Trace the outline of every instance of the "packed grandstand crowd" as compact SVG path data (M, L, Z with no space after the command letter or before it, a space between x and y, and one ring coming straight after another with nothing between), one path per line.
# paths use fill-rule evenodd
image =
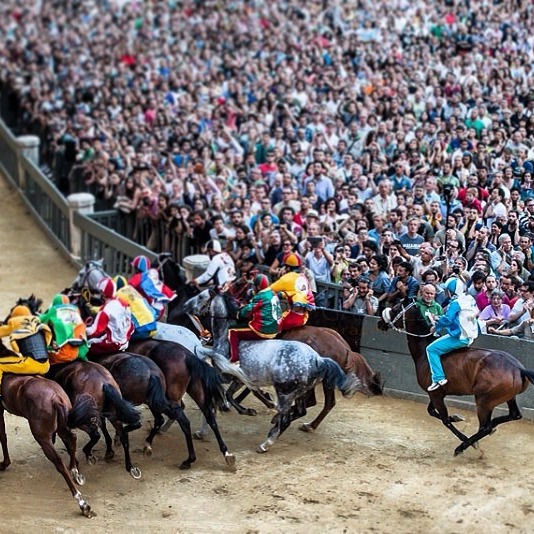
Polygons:
M244 275L261 263L275 279L288 254L296 254L312 280L344 285L343 309L371 314L406 296L416 296L423 282L433 283L440 303L440 282L454 271L467 279L489 331L513 333L508 326L530 319L533 295L528 286L534 271L534 32L534 4L526 0L372 0L215 1L7 0L0 4L0 68L2 87L16 95L21 131L40 134L44 156L63 163L56 179L64 192L93 191L101 208L117 209L126 221L125 233L158 253L178 236L190 252L201 252L208 241L217 239Z

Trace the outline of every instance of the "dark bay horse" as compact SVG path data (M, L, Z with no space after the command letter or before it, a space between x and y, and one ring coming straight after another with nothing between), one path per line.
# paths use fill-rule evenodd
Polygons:
M218 371L195 356L191 351L179 344L170 341L152 340L130 342L128 350L134 353L144 355L153 361L163 372L167 385L167 397L176 404L181 404L184 396L187 392L198 406L215 435L221 452L224 456L227 464L231 466L235 465L235 457L228 449L220 433L216 418L216 410L223 408L225 399L222 384L222 379ZM191 434L189 421L183 428L189 446ZM195 459L193 450L193 458L179 466L183 469L188 468Z
M87 400L83 399L73 408L69 398L59 385L41 376L18 375L6 373L3 377L1 388L3 400L0 404L0 441L4 458L0 465L0 471L4 471L11 463L8 448L4 414L4 409L14 415L27 419L33 436L42 449L45 455L53 464L65 480L80 509L85 516L90 517L94 515L89 505L75 485L73 481L82 486L85 482L85 477L79 472L76 457L76 435L70 430L81 425L96 416ZM60 437L66 448L70 458L68 470L54 446L56 434ZM0 355L14 354L0 342Z
M146 439L144 450L145 454L152 455L152 445L154 438L163 426L164 420L162 414L168 415L170 421L177 421L185 436L189 456L180 466L181 470L188 468L196 459L189 422L180 403L174 402L167 397L167 384L162 370L150 359L144 356L128 352L122 352L116 354L105 356L99 359L99 363L108 369L119 385L122 393L123 397L135 405L146 404L149 408L154 417L154 425Z
M497 426L508 421L519 420L522 416L516 401L516 396L525 391L530 383L534 383L534 372L525 369L521 362L505 351L477 348L466 348L453 351L441 360L448 381L446 385L428 393L430 400L427 410L430 415L437 418L462 441L453 454L458 455L484 437L492 433ZM426 348L434 339L430 334L430 329L414 301L406 301L384 311L378 327L384 330L391 328L406 334L409 349L415 364L418 383L424 391L431 383L430 370L426 354ZM444 400L447 395L474 395L479 423L479 430L469 438L461 432L452 424L459 419L449 416ZM507 403L509 411L508 415L492 418L493 410L502 403Z
M273 340L241 342L239 348L239 367L227 362L228 350L228 334L229 318L225 298L216 291L209 289L188 300L184 306L184 312L196 315L204 315L207 309L213 319L214 348L211 352L214 363L221 371L234 377L252 390L264 386L273 386L277 395L279 415L275 419L267 438L256 450L261 453L266 452L290 425L292 420L305 414L305 397L308 391L312 389L320 382L330 390L339 389L346 398L363 389L360 380L353 374L346 375L335 361L322 357L308 345L297 341ZM227 391L227 398L231 404L235 405L232 393L240 384L234 381ZM295 410L291 410L295 401Z
M131 460L128 433L141 427L140 413L127 401L122 396L120 387L107 369L97 363L77 360L66 364L57 364L52 366L50 374L54 381L61 385L73 403L82 398L87 399L94 407L99 416L89 423L79 427L89 435L90 441L82 448L86 458L92 463L97 462L91 450L101 438L98 429L100 425L106 441L106 460L111 459L114 455L112 447L112 440L105 426L105 419L108 419L117 432L124 451L126 469L135 480L141 478L141 472L139 468L133 465Z

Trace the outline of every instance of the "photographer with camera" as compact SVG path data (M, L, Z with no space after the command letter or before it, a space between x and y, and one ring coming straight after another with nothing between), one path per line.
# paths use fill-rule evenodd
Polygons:
M343 306L344 310L357 314L375 315L379 306L378 298L374 296L369 278L363 276L359 276L356 287L353 287L348 290L348 296L344 299Z
M327 282L331 282L331 268L334 264L334 260L331 254L325 249L325 242L323 237L319 237L318 239L312 239L311 244L312 250L305 255L305 264L311 271L316 281ZM310 241L311 237L307 239Z

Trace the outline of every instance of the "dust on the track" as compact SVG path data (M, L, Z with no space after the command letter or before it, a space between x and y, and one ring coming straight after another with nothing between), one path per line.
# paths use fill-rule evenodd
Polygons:
M143 477L137 482L125 472L120 448L112 462L86 466L80 448L87 440L86 434L78 433L79 460L88 483L80 489L98 515L92 519L82 517L63 480L33 440L26 421L8 414L6 418L12 463L8 471L0 473L0 490L5 500L0 512L0 533L20 533L38 528L41 532L68 533L107 531L123 533L282 532L397 532L470 532L481 527L493 533L530 532L534 508L531 496L534 489L534 427L528 421L503 424L494 435L482 441L482 452L471 449L456 459L451 455L458 440L437 421L428 416L424 405L385 397L367 399L359 395L350 400L339 399L336 407L315 434L300 433L296 422L265 456L254 452L269 430L272 413L252 399L245 402L259 411L255 419L231 413L219 415L220 427L230 449L237 456L237 468L228 469L213 437L205 442L195 442L198 460L189 471L180 471L177 466L187 456L183 436L176 426L155 439L154 456L147 458L142 455L143 442L152 420L149 413L143 409L144 428L131 434L133 461L142 469ZM76 274L29 216L13 191L0 178L0 232L3 246L0 261L2 288L0 316L4 316L18 297L34 293L48 303L53 294L71 282ZM186 411L195 427L200 424L200 414L192 401L186 398ZM476 415L462 411L468 420L458 426L467 432L476 431ZM102 457L102 443L95 450Z

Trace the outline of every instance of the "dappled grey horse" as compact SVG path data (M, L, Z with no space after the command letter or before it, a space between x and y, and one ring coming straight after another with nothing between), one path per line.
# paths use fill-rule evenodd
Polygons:
M321 356L306 344L294 341L273 340L241 342L239 346L239 365L228 363L228 312L224 298L216 290L206 289L185 303L183 312L198 315L209 313L213 321L214 346L212 350L204 348L198 350L208 353L220 371L233 377L238 381L237 387L232 384L227 393L229 402L235 406L235 401L231 395L241 383L252 389L258 389L265 386L273 386L277 397L279 414L265 441L259 445L257 451L261 453L266 452L289 426L292 420L305 414L305 394L321 382L329 388L340 390L346 398L363 389L360 380L353 374L346 375L337 363ZM291 410L294 401L297 409Z

